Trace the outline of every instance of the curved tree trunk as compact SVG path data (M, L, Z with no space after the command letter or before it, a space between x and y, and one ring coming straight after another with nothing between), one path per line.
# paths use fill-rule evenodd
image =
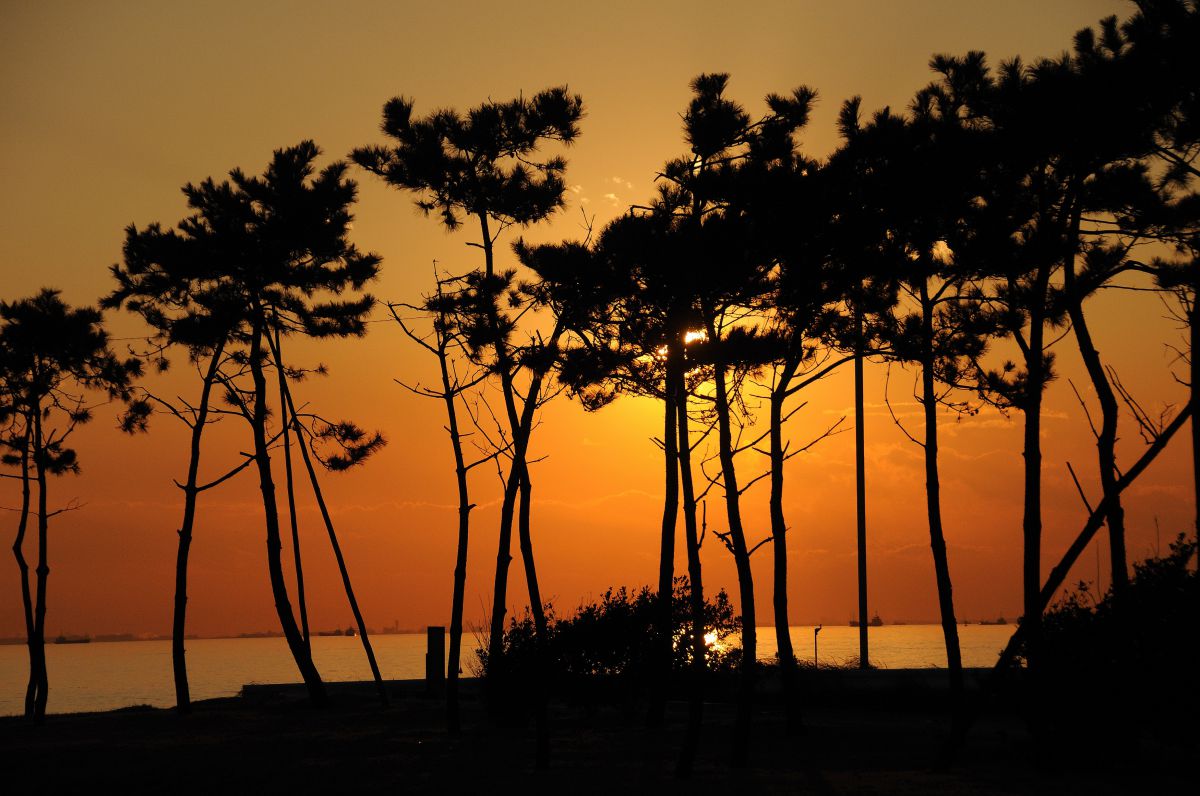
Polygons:
M520 499L518 519L519 542L526 579L531 611L535 625L535 631L542 637L547 629L544 605L540 593L532 544L530 523L531 501L531 483L528 468L523 465L520 472L519 495Z
M311 701L315 705L324 705L327 699L324 686L298 628L287 592L281 557L282 548L278 512L265 430L267 413L266 380L263 370L262 338L265 333L261 310L255 319L251 337L249 363L254 386L254 402L251 421L255 461L259 475L259 485L263 500L266 531L267 557L270 581L275 607L285 639L305 684Z
M183 516L178 534L179 542L177 553L172 634L172 660L177 712L190 713L190 692L186 665L185 634L187 599L187 569L199 492L198 479L201 450L201 439L207 421L212 387L215 380L224 348L223 342L214 349L203 383L199 402L191 431L188 470L184 488L184 503Z
M1082 359L1096 393L1101 410L1101 426L1097 436L1097 452L1102 494L1107 498L1105 515L1109 533L1111 568L1111 581L1114 594L1121 596L1128 585L1128 569L1125 536L1124 513L1116 486L1118 475L1115 450L1118 427L1119 407L1117 399L1092 338L1082 307L1084 296L1080 294L1076 282L1073 257L1068 257L1064 264L1064 287L1067 294L1067 309ZM1073 237L1077 238L1079 219L1078 212L1073 220Z
M507 577L512 558L511 553L512 530L520 481L528 440L521 432L524 426L516 406L515 390L513 382L514 370L505 340L498 339L495 344L502 396L511 433L512 461L506 481L502 500L488 649L489 665L495 673L503 655L503 639L507 609ZM494 275L494 253L487 214L481 211L478 216L480 222L482 245L485 256L485 273L489 277ZM529 400L537 395L531 386L524 409L529 409ZM494 690L498 684L495 677L489 677L489 689ZM498 319L493 318L493 325L498 326Z
M297 417L293 398L285 380L281 384L281 398L285 403L284 407L297 435L297 443L310 480L310 484L329 537L343 584L380 699L385 707L390 703L369 638L368 631L356 598L345 561L304 436L303 428ZM277 337L272 352L278 367L282 367Z
M502 371L502 384L504 388L506 408L512 430L512 462L507 478L501 510L501 518L488 655L490 661L499 661L503 653L504 620L507 610L507 575L510 562L512 528L518 493L525 498L529 495L527 456L529 439L531 435L538 405L538 399L546 374L542 371L534 371L519 417L516 411L511 374L506 379ZM528 501L523 500L518 517L518 531L535 625L545 632L544 607L541 602L532 547ZM556 325L546 346L556 346L561 334L561 326ZM504 361L509 363L509 357L505 353Z
M923 281L920 288L922 307L922 396L921 400L925 424L925 437L924 450L928 522L938 594L940 616L947 657L947 666L955 728L961 730L965 714L964 689L961 653L953 602L953 595L941 512L938 455L937 396L934 376L933 325L934 308L929 298L927 283Z
M516 403L516 391L513 380L519 365L513 361L507 340L501 335L499 317L491 319L496 336L495 349L506 413L510 425L513 457L502 504L489 648L489 664L494 666L503 656L504 619L507 611L507 578L511 555L511 539L514 505L519 490L522 498L518 528L536 634L536 656L539 668L544 666L546 622L538 585L530 532L530 486L526 456L545 371L534 371L518 417ZM549 767L549 748L545 698L546 677L539 672L536 697L537 729L536 763L538 768ZM478 216L485 259L485 273L490 278L494 273L494 251L487 213L480 210ZM556 345L562 330L560 321L551 335L548 347ZM495 705L495 678L489 678L493 705Z
M529 439L537 406L537 396L540 391L544 373L535 373L519 418L516 412L511 374L507 379L502 375L506 405L512 430L512 461L507 478L501 510L501 517L489 645L489 661L499 661L503 653L504 620L507 610L507 577L511 556L511 537L517 498L526 474L526 459ZM529 559L526 563L527 580L532 577L530 595L538 594L539 605L530 607L537 623L537 615L543 612L536 580L536 570L532 564L532 547L530 542L528 549ZM529 534L527 509L522 508L523 516L520 520L519 534ZM523 556L526 551L525 539L521 538Z
M538 583L530 530L531 494L531 483L527 466L523 464L520 476L520 507L518 521L520 546L526 578L530 605L535 627L535 659L536 673L534 685L535 733L536 737L535 766L539 769L549 768L549 755L547 690L549 673L546 658L548 650L546 617Z
M27 685L24 706L24 716L31 719L34 715L36 688L34 677L36 654L34 648L34 610L30 586L29 567L24 555L23 547L31 509L31 492L29 448L32 425L26 417L25 435L22 441L21 463L22 500L17 530L12 548L20 575L23 614L26 631L26 643L30 666L30 675Z
M740 684L736 723L732 747L731 764L735 767L748 766L754 683L757 661L756 617L752 571L740 511L740 492L735 470L729 400L726 381L728 369L719 350L714 360L715 406L718 423L718 444L730 541L738 575L741 612L742 657L740 667ZM710 313L706 323L710 344L717 348L720 342Z
M295 573L300 626L304 643L311 653L311 638L308 618L295 496L295 486L291 454L290 431L292 420L290 402L286 400L286 376L280 354L281 346L279 329L275 328L271 344L279 386L280 423L283 443L285 470L285 481ZM297 439L303 446L303 440Z
M494 682L503 654L503 639L507 609L507 582L508 570L512 559L511 552L511 542L513 523L513 518L520 479L515 466L511 466L506 481L502 502L492 608L488 646L489 680Z

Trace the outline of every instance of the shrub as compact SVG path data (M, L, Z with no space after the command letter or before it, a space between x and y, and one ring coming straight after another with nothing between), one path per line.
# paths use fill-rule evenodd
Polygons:
M1197 546L1181 534L1170 547L1170 554L1135 564L1134 574L1125 593L1118 597L1111 590L1098 599L1083 583L1045 614L1042 659L1042 683L1036 698L1052 724L1061 725L1064 736L1073 736L1082 726L1087 728L1087 744L1101 739L1115 747L1129 748L1130 736L1145 727L1161 737L1177 739L1194 734L1197 701L1193 684L1200 657L1194 636L1199 623L1197 575L1190 565Z
M588 681L617 681L627 688L639 689L651 682L656 653L657 595L646 586L635 592L622 588L609 588L598 602L582 603L572 617L557 617L552 605L547 605L545 676L569 688L584 687ZM502 641L503 658L501 664L489 660L485 643L476 650L484 677L511 676L531 676L536 670L535 626L528 608L521 617L512 619ZM738 626L727 593L723 590L705 600L705 632L709 640L706 659L710 671L733 671L740 660L741 649L735 638ZM691 629L690 588L686 577L675 578L672 602L673 669L679 671L691 664Z

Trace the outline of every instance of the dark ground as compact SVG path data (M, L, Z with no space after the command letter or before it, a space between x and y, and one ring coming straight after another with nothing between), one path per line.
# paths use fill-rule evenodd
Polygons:
M372 790L390 787L401 793L555 792L560 793L691 793L940 794L1039 794L1194 793L1196 752L1145 735L1131 755L1057 755L1035 763L1026 723L1000 698L982 711L957 762L947 768L936 765L948 725L944 712L930 708L930 679L939 675L886 672L823 673L805 714L806 734L789 737L768 682L755 716L752 769L732 770L726 761L734 715L732 703L708 702L698 765L690 783L674 779L673 769L687 709L683 702L670 703L666 730L645 729L643 706L607 697L588 707L555 703L551 706L552 764L550 771L533 770L533 725L497 728L486 719L473 682L464 683L464 732L456 739L445 735L443 702L418 682L393 682L394 705L382 710L365 684L332 684L330 708L310 709L294 686L249 687L243 697L199 702L191 716L182 717L169 710L138 708L95 714L51 715L41 727L28 726L21 718L0 718L0 790L10 793L91 791L108 784L127 792L295 792Z

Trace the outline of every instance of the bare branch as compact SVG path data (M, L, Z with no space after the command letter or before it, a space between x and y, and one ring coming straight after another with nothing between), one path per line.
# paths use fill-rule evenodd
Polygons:
M909 440L921 447L924 448L925 444L914 437L904 426L896 415L890 402L889 392L891 363L889 363L885 373L885 393L884 391L885 404L894 423Z
M1094 511L1072 466L1068 460L1066 466L1073 480L1079 495L1089 515Z
M1086 403L1071 379L1067 380L1084 413L1094 438L1098 440L1100 435L1096 427Z

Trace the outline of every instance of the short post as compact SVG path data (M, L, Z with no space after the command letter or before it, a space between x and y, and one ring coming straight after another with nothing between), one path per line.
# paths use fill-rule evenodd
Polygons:
M445 626L428 626L427 631L426 676L427 684L431 690L438 689L443 685L446 671L445 656Z
M823 626L817 626L814 630L814 669L818 668L818 635Z

